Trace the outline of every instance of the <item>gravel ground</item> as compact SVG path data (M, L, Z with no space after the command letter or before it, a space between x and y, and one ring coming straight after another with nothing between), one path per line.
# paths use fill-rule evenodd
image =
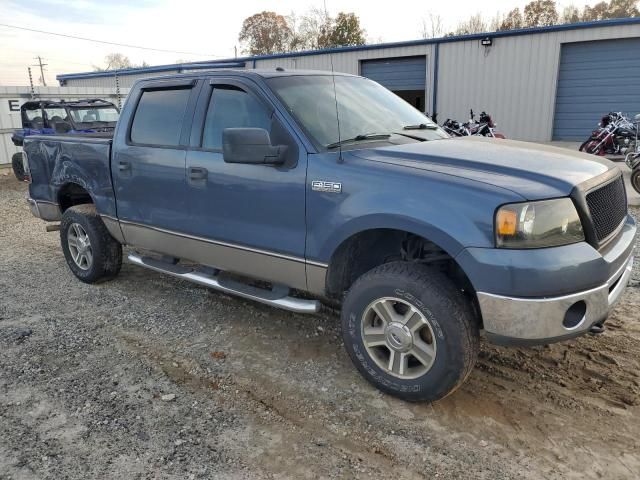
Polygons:
M533 349L504 349L483 344L478 365L465 385L451 397L432 405L409 404L384 395L367 384L355 371L341 345L338 317L332 312L305 317L240 300L127 264L113 282L87 286L74 278L64 262L57 233L45 233L44 223L31 216L24 200L26 186L9 176L0 176L0 479L175 478L458 478L481 479L526 478L638 478L640 464L640 271L636 267L630 287L609 319L606 334Z

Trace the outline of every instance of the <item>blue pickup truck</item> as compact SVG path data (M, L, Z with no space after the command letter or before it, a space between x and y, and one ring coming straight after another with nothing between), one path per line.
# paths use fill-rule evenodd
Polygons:
M278 70L220 71L140 80L132 88L112 138L45 136L25 138L25 166L30 177L29 200L32 212L60 231L61 245L69 268L80 281L91 283L116 277L122 265L122 246L128 246L131 263L283 309L304 313L318 312L322 302L340 306L344 344L360 374L383 391L411 401L435 401L453 392L469 375L476 360L480 336L503 346L545 344L603 330L608 313L626 287L631 273L636 226L627 209L625 186L619 169L609 161L576 152L514 141L479 138L451 138L423 114L371 80L352 75Z

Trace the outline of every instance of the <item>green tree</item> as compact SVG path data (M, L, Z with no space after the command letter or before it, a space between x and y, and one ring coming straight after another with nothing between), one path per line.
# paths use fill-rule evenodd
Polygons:
M335 19L329 32L327 46L330 47L357 45L362 45L366 43L365 32L361 27L359 18L353 13L340 12Z
M284 16L276 14L275 12L264 11L245 19L242 26L238 39L245 47L245 51L252 55L257 55L278 53L288 51L292 37L292 32Z

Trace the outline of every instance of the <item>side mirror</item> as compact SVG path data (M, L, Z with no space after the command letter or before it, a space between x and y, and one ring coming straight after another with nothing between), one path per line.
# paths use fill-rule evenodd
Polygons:
M282 164L285 159L285 154L287 147L284 145L272 146L269 134L265 129L257 128L227 128L223 130L222 140L223 146L223 158L226 163L259 164Z

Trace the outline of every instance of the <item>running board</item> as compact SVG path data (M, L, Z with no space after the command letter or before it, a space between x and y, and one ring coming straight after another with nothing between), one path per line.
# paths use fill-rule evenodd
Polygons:
M159 272L163 273L227 293L283 309L299 313L317 313L320 309L320 302L316 300L299 299L289 296L289 288L275 286L270 290L264 289L244 284L240 282L222 277L220 271L206 267L200 271L195 269L165 262L149 257L131 253L127 257L131 263Z

